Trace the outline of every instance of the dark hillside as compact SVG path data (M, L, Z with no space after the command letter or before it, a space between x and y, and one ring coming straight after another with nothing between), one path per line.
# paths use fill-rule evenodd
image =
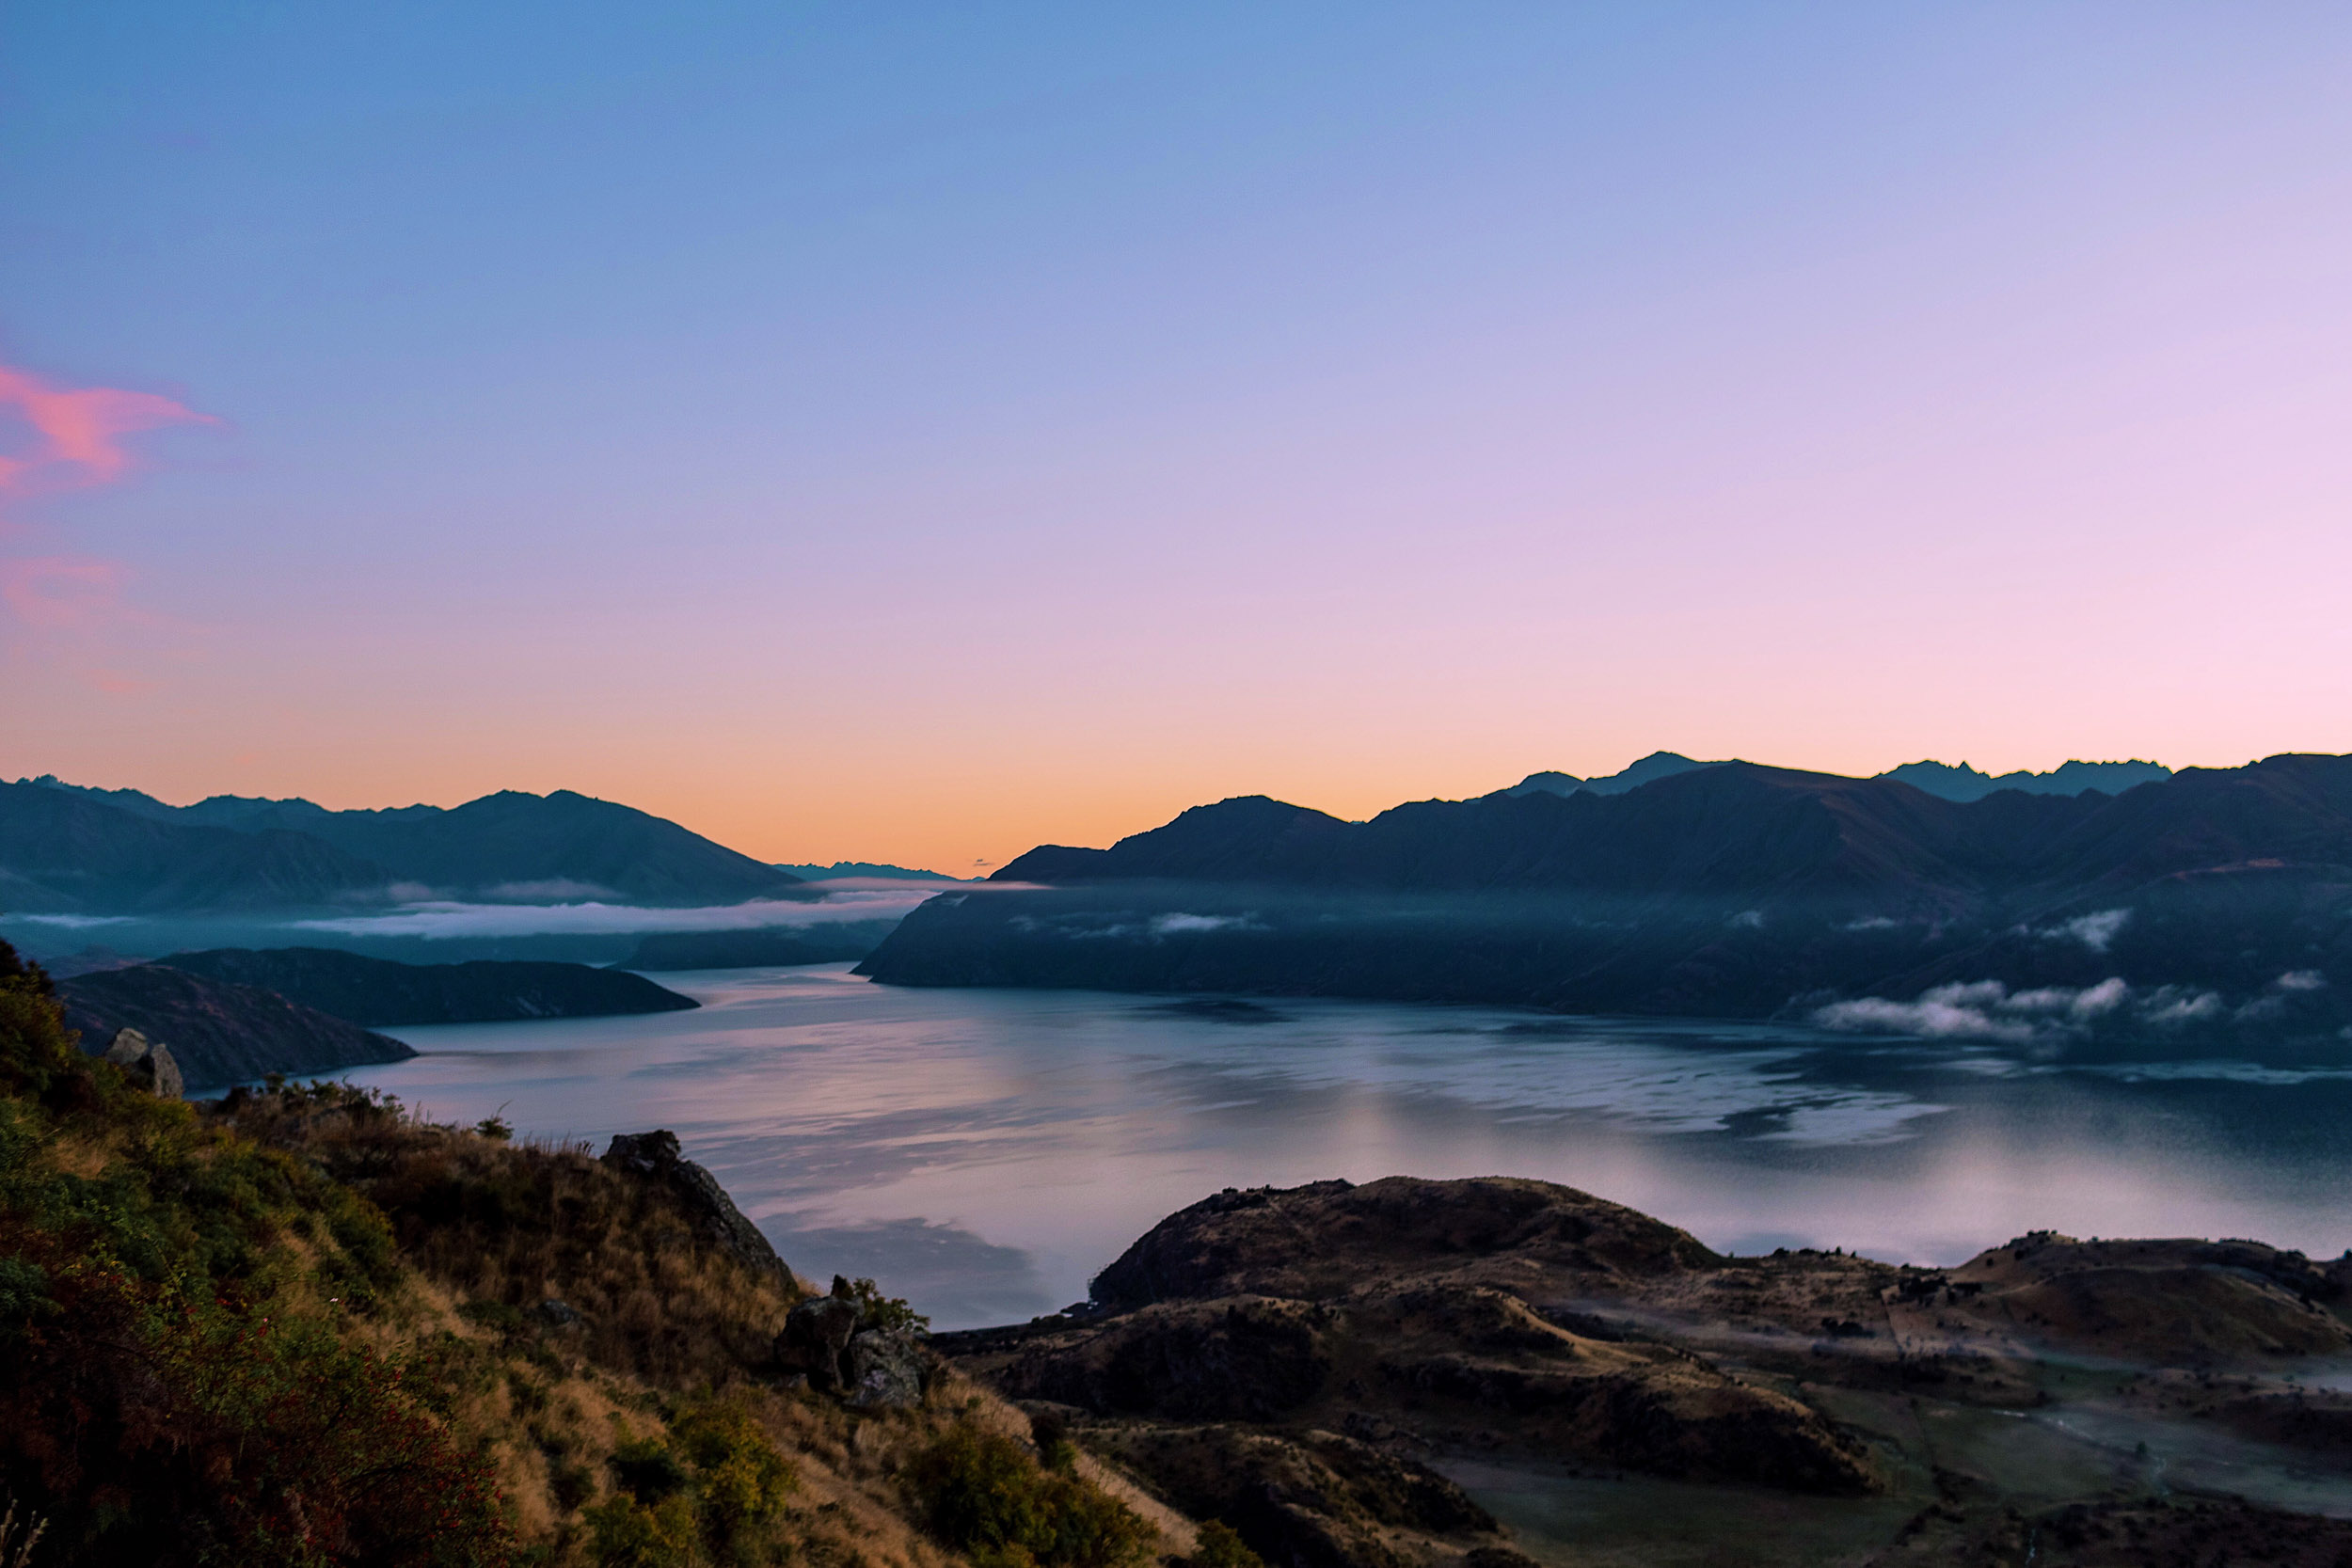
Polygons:
M11 911L116 913L280 909L381 903L429 895L527 902L607 898L659 904L731 904L755 898L807 896L800 879L647 814L564 790L543 797L509 790L450 810L421 805L383 811L331 812L303 800L253 800L224 797L176 809L134 792L83 789L48 781L0 784L0 908Z
M131 1028L169 1048L192 1088L215 1087L278 1074L318 1074L356 1066L408 1059L417 1053L406 1044L257 987L219 981L151 962L88 974L59 984L70 1026L81 1032L86 1050L100 1051L121 1028Z
M362 1025L386 1026L628 1015L692 1009L700 1005L631 973L570 963L483 960L453 964L406 964L328 949L288 948L264 950L225 949L170 955L158 963L208 979L276 992L302 1006Z
M1044 887L918 908L861 968L883 981L1508 1003L1570 1010L1831 1019L1834 1026L1899 1032L1914 1015L1883 1009L1822 1013L1841 997L1915 998L1933 987L1991 982L2001 1016L1940 1014L1933 1022L1999 1038L2112 1034L2212 1043L2322 1042L2352 1021L2352 758L2289 754L2229 771L2193 769L2110 795L2000 790L1963 802L1888 778L1865 780L1732 763L1685 768L1620 794L1532 790L1399 806L1359 825L1258 798L1204 806L1104 850L1041 849L1014 861L998 877Z
M410 808L395 811L323 813L303 822L303 831L386 866L397 879L436 888L470 890L492 896L545 898L605 895L656 903L730 903L755 897L791 896L801 879L642 811L560 789L544 797L507 790L450 809Z
M154 818L84 795L31 784L0 784L0 907L16 912L131 912L201 908L234 909L312 906L378 893L389 878L382 868L311 837L286 832L249 832Z

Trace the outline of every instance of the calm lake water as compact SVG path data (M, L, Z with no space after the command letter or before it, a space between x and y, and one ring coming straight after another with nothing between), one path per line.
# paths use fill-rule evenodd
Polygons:
M1019 1320L1083 1298L1088 1279L1162 1216L1218 1189L1342 1177L1517 1175L1563 1181L1668 1219L1723 1251L1840 1245L1885 1259L1950 1264L2032 1228L2090 1235L2243 1235L2331 1256L2352 1245L2352 1069L2188 1060L2060 1066L1978 1047L1831 1037L1792 1029L1339 1002L1206 1005L1098 993L886 988L823 967L656 975L703 1008L644 1018L397 1029L422 1057L351 1073L446 1121L506 1115L521 1133L603 1141L613 1132L670 1127L805 1275L870 1275L949 1328Z

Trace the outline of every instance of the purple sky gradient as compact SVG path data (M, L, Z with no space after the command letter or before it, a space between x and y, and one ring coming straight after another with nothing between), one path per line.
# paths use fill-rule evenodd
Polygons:
M1045 841L1104 843L1203 800L1261 790L1357 817L1404 799L1481 793L1540 768L1607 772L1657 747L1867 773L1926 755L1997 769L2137 755L2186 766L2352 744L2352 14L2329 6L1212 7L1120 18L1096 8L566 5L198 8L120 3L0 17L0 362L46 388L131 391L208 417L115 436L136 465L0 495L7 774L373 805L565 786L631 801L774 860L886 859L962 870ZM0 396L0 458L37 458L45 438Z

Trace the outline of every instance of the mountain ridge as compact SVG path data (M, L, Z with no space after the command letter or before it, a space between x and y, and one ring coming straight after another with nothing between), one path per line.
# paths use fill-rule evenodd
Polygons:
M1359 824L1258 796L1197 808L1103 850L1041 846L997 873L1004 891L984 899L947 895L918 907L859 969L884 982L1498 1003L1575 1011L1779 1019L1869 1032L1933 1031L2010 1041L2158 1035L2232 1044L2351 1038L2352 890L2352 757L2285 753L2236 769L2190 769L2112 795L1999 791L1972 801L1947 800L1908 784L1729 763L1678 771L1621 794L1533 792L1399 805Z
M654 904L739 903L755 897L808 897L801 879L635 808L561 789L545 796L502 790L448 809L424 805L337 813L306 801L216 796L189 807L172 807L141 793L70 785L46 776L0 785L0 906L15 911L96 913L310 907L463 895L488 901L534 902L598 898Z
M2138 784L2169 778L2175 770L2152 761L2068 761L2043 773L2021 769L1999 775L1987 775L1963 761L1956 767L1929 759L1892 768L1871 777L1899 780L1947 800L1967 802L2002 790L2073 795L2094 789L2113 795ZM1676 752L1660 751L1637 761L1616 774L1585 779L1557 769L1534 772L1502 793L1618 794L1676 773L1726 765L1724 761L1703 763Z

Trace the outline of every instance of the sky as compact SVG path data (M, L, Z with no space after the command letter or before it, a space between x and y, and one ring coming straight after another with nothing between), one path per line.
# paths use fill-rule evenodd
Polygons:
M1657 748L1867 774L1925 756L2002 770L2127 756L2201 766L2352 744L2352 9L2319 4L859 6L855 4L0 3L0 775L373 806L565 787L629 802L773 861L879 860L967 871L1043 842L1104 844L1202 801L1260 791L1358 818L1406 800L1481 794L1540 768L1607 773Z

